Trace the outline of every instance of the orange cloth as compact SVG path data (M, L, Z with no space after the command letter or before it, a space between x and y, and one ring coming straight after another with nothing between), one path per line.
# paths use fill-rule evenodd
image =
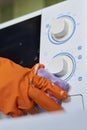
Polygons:
M0 111L1 111L5 114L10 115L14 117L23 115L29 113L36 113L37 111L35 107L35 103L36 103L46 110L48 111L52 111L63 110L63 108L51 98L47 95L47 93L51 93L54 96L61 100L66 99L68 95L67 96L67 92L63 90L59 87L48 80L42 77L36 75L38 69L44 67L44 65L40 64L36 64L35 66L30 69L31 68L26 68L21 66L6 58L4 58L0 57Z

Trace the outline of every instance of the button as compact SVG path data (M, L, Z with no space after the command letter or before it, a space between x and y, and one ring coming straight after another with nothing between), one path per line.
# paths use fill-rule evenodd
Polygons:
M56 44L65 42L71 38L74 33L76 28L76 24L74 19L73 18L73 17L67 15L63 15L65 16L62 16L52 21L50 25L50 29L48 31L48 36L50 37L48 37L52 43L56 43Z
M53 59L52 59L49 64L48 67L49 69L48 70L52 73L60 77L64 76L65 74L66 76L67 70L67 64L65 60L61 57L57 57Z
M68 25L65 19L58 19L52 24L51 29L51 35L53 39L59 41L57 40L65 36L68 32Z
M71 77L74 72L75 68L74 69L75 66L72 58L67 55L60 54L62 55L59 55L54 58L50 61L46 67L46 68L48 71L56 76L62 78L60 79L66 80L70 78L68 77Z

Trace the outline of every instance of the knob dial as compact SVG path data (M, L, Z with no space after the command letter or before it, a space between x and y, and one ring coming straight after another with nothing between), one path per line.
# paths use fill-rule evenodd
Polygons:
M57 58L53 58L50 62L48 66L50 72L60 77L64 76L65 74L66 76L67 70L67 64L64 58L60 57L55 57Z
M72 58L67 55L61 55L57 56L51 60L47 66L47 70L51 73L52 73L58 77L59 77L64 80L68 79L72 74L73 73L75 68L74 69L75 66Z
M64 19L58 19L52 24L51 29L51 35L53 39L57 41L59 39L67 35L68 31L68 24L66 20Z
M76 27L75 20L70 16L65 15L63 16L62 16L56 19L52 22L48 31L48 36L51 42L58 44L59 42L59 44L65 42L70 38L72 37L70 36L72 36L74 32Z

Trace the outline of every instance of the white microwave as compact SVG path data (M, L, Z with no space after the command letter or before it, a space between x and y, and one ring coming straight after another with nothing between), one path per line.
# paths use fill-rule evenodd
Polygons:
M49 114L45 113L38 115L29 118L29 116L11 120L3 120L1 126L2 129L6 128L4 124L5 124L9 126L8 128L10 128L10 122L12 122L11 128L13 129L17 129L15 124L22 130L24 125L26 124L26 130L29 128L36 129L46 129L50 128L50 130L54 128L55 129L80 129L84 128L83 129L87 128L86 122L87 98L87 69L86 71L87 63L87 32L86 28L87 18L86 11L87 13L87 7L86 9L87 1L85 0L81 1L77 0L68 0L54 5L35 12L12 20L7 22L0 25L0 56L6 57L9 58L22 66L31 67L36 63L38 62L43 63L48 71L54 74L64 80L70 84L70 89L69 94L71 98L70 102L66 102L62 103L63 106L67 114L67 115L63 113L53 113ZM62 120L64 125L60 126L60 120L62 123ZM77 122L81 122L76 125L74 124ZM73 125L75 126L77 127L73 127ZM25 122L25 124L22 123ZM46 125L43 124L46 123ZM29 125L28 123L29 120Z

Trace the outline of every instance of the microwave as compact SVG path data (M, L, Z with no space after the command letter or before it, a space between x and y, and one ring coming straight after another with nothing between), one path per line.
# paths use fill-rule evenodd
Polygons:
M0 56L8 58L21 65L25 67L31 67L35 64L37 63L41 63L45 65L45 68L56 76L64 80L70 84L70 88L69 93L70 97L70 101L66 102L63 102L62 105L64 108L66 112L66 114L62 113L55 113L55 112L50 114L46 113L43 113L29 118L29 116L11 120L3 120L1 125L4 130L5 126L2 125L6 123L9 127L10 129L10 121L12 122L13 126L11 126L12 129L16 128L16 124L22 130L22 126L24 121L26 125L26 129L30 128L39 130L39 128L43 129L48 128L48 125L44 125L44 123L49 124L50 122L49 126L50 130L53 128L57 129L59 128L63 129L67 128L74 129L73 125L74 126L78 129L83 128L81 127L86 128L86 117L87 111L86 113L87 107L87 69L86 71L87 63L87 29L86 31L87 16L86 14L87 10L86 6L87 2L86 0L81 1L77 0L68 0L63 2L62 2L45 8L37 11L12 20L8 21L4 23L0 24ZM64 126L59 126L59 121L63 121ZM29 126L28 122L28 120L30 124L35 124L31 126ZM77 121L74 119L78 120L78 121L77 125L74 125ZM41 126L38 128L39 124ZM54 127L57 126L59 127Z

